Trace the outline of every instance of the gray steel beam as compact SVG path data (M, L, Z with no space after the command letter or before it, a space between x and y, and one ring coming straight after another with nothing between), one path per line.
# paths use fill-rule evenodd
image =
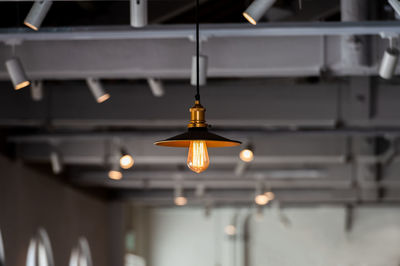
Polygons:
M362 22L307 22L285 23L259 23L256 27L246 24L202 24L200 30L200 35L201 39L240 37L264 37L271 36L275 37L282 36L331 36L354 35L379 35L382 33L395 33L400 34L400 23L396 21L364 21ZM44 28L40 31L35 33L23 28L12 28L0 30L0 41L47 41L102 40L155 39L168 39L191 38L194 34L194 29L193 25L177 25L155 26L150 26L140 29L133 29L130 27L117 26L101 27L72 27Z
M283 204L291 203L304 204L321 204L326 203L333 204L356 203L357 199L356 198L354 189L333 190L329 189L323 189L319 190L286 190L276 191L276 198ZM169 206L173 205L173 193L169 191L141 191L136 190L132 191L123 191L117 194L122 199L131 200L137 204L156 205L160 206L162 205ZM215 205L240 204L253 205L254 190L236 190L231 191L217 190L206 191L207 197L212 199ZM200 205L204 204L204 198L196 198L192 191L188 191L185 193L188 198L188 205Z
M90 179L86 178L81 178L74 184L79 184L80 186L91 187L98 187L96 186L118 189L173 189L177 182L170 180L139 179L133 180L132 179L128 180L123 179L116 182L107 178L102 179L97 176L97 178ZM342 189L351 187L351 182L348 180L328 180L302 179L296 180L290 179L284 180L270 180L271 187L275 189L314 189L316 190L325 188L334 189ZM220 180L207 180L207 181L196 179L198 180L184 180L184 189L193 189L200 185L204 185L209 189L223 189L227 190L234 189L254 189L256 182L253 180L234 180L230 179Z
M63 85L51 82L43 84L44 90L44 99L40 102L33 102L28 90L15 92L10 83L0 83L0 125L48 125L58 128L126 127L155 129L184 129L190 116L189 109L193 104L194 88L187 83L168 81L164 82L165 96L161 98L154 98L145 82L135 82L118 84L103 82L103 86L107 89L111 97L106 103L98 104L93 99L85 82L79 82ZM339 84L297 85L292 82L280 82L272 80L241 80L236 81L210 81L208 85L202 89L202 99L207 110L206 119L213 127L236 128L248 128L285 127L289 125L293 128L301 126L309 126L331 128L335 126L337 110L336 95Z
M22 43L16 46L16 52L23 62L29 76L33 79L83 79L89 76L105 78L144 78L151 77L185 79L190 77L190 59L194 52L194 44L190 39L194 32L193 25L174 25L172 26L152 26L141 29L135 29L123 27L93 28L66 28L46 29L35 33L22 29L7 29L0 33L0 41L7 43ZM378 59L373 62L371 66L345 66L340 60L341 46L341 35L364 34L378 35L383 32L399 33L399 22L384 22L338 23L325 23L265 24L255 27L243 24L225 25L203 25L201 32L203 41L202 50L210 59L208 77L269 77L318 76L323 71L328 70L331 75L345 76L352 75L377 75ZM380 58L384 45L380 37L373 37L371 57ZM11 56L11 48L4 47L0 52L0 61L4 61ZM0 64L0 79L9 79L5 69ZM297 43L294 50L292 43Z
M397 84L374 83L374 97L369 96L372 88L368 79L352 79L352 83L341 83L301 84L271 80L212 81L202 90L203 100L207 110L207 121L217 130L246 129L239 135L276 134L288 134L302 128L310 129L300 134L380 135L387 134L399 135L400 126L400 106L397 100L400 96ZM153 97L146 83L135 82L123 84L103 83L111 95L111 100L97 105L84 82L62 85L52 82L44 84L44 99L34 103L28 90L14 92L11 83L0 83L0 126L31 126L40 127L44 125L59 129L65 128L77 130L81 129L90 130L97 127L123 127L139 130L149 130L155 134L154 130L168 130L180 131L184 129L189 117L188 109L193 103L193 88L184 82L164 82L166 94L161 98ZM336 129L338 122L344 127ZM164 132L171 135L177 132Z

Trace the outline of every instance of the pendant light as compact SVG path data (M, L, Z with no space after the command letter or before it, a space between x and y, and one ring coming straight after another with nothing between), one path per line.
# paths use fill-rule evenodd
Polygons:
M196 52L197 76L195 102L194 106L190 108L191 118L189 123L187 132L161 141L155 142L155 145L171 147L180 147L189 148L187 163L188 167L193 171L197 173L201 173L207 169L210 163L207 148L214 147L231 147L240 145L242 142L228 139L212 133L208 132L208 126L205 120L205 108L200 104L199 63L199 0L196 0Z

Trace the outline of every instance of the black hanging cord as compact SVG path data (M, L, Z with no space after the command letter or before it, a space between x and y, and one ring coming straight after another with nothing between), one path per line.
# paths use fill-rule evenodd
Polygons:
M199 78L200 80L199 73L199 61L200 51L199 28L199 0L196 0L196 91L195 100L200 101L200 91Z

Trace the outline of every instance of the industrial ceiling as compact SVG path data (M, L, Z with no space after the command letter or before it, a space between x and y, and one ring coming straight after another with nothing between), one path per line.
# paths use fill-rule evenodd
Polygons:
M130 27L129 1L55 1L38 32L23 26L23 21L33 2L0 1L0 61L5 62L14 54L20 58L32 83L32 87L14 91L5 64L0 64L0 124L4 141L2 150L11 158L43 171L51 171L51 153L58 152L62 166L57 173L60 180L89 191L105 192L109 196L150 205L172 205L173 192L177 186L184 189L190 204L251 204L256 187L261 183L273 191L280 203L319 204L400 203L400 180L398 174L400 159L397 155L400 130L400 80L396 77L386 81L378 76L382 56L389 43L388 39L395 40L400 33L400 25L392 8L386 1L349 0L335 1L309 0L277 1L256 26L247 23L241 14L252 1L244 0L200 1L200 31L201 53L208 56L207 85L202 87L202 102L206 109L207 119L216 133L244 142L239 148L209 149L211 165L205 173L194 174L186 168L187 149L165 149L152 145L156 141L183 131L189 119L189 109L193 101L194 89L190 84L191 60L195 53L194 30L194 0L148 0L149 25L141 28ZM135 163L131 169L123 171L123 178L117 181L107 178L115 147L122 147L133 156ZM86 82L87 78L99 79L111 98L98 104L91 95ZM239 152L248 145L254 148L254 160L246 164L239 159ZM162 87L158 93L151 89L148 80L160 78ZM34 96L39 83L41 95Z

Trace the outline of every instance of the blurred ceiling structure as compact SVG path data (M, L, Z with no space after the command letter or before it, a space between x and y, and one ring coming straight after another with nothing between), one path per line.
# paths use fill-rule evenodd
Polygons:
M13 91L5 65L0 65L0 125L7 144L4 149L10 156L43 171L50 171L50 153L56 149L61 156L64 169L59 179L87 190L95 188L115 197L149 205L172 205L173 190L179 185L183 187L191 205L212 201L215 205L244 204L252 201L255 189L260 180L269 186L281 203L318 204L399 203L400 181L397 171L400 166L400 158L397 154L400 129L399 79L384 80L377 77L382 54L388 45L386 37L400 35L400 23L386 1L345 0L333 1L304 0L300 10L297 1L277 1L256 26L246 23L241 14L252 1L238 0L201 1L201 49L209 60L207 85L202 88L202 100L207 109L207 119L214 131L243 142L242 147L210 150L211 165L207 171L199 175L190 172L185 166L187 151L182 149L167 150L153 146L154 142L182 131L189 120L189 109L194 89L190 86L191 58L194 53L194 1L185 0L149 1L149 26L137 29L129 26L129 1L55 1L40 31L36 32L22 26L22 21L33 2L6 1L0 3L0 61L6 61L14 52L21 58L30 78L43 84L43 98L39 101L32 100L30 89ZM106 177L116 143L125 148L136 160L133 168L123 171L123 179L116 181ZM111 96L110 100L98 105L91 95L84 80L89 77L98 78ZM162 97L154 97L147 82L148 77L162 79L164 92ZM254 161L247 163L240 162L239 153L248 143L254 147Z

